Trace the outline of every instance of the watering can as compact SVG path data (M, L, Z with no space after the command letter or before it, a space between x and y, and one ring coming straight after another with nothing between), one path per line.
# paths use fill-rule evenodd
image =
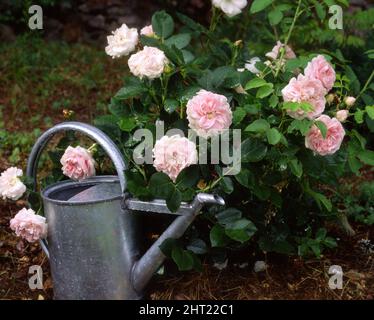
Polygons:
M48 238L41 241L42 247L49 259L54 289L54 299L141 299L146 285L164 261L165 257L159 247L166 238L180 238L196 217L204 204L215 204L224 205L224 201L220 196L202 193L198 194L191 203L182 203L178 211L174 213L169 211L164 200L143 201L131 197L126 191L125 164L118 148L108 136L93 126L77 122L66 122L57 125L42 134L32 149L27 167L27 175L33 179L36 188L38 160L46 144L57 133L68 130L82 132L98 143L110 157L116 169L118 176L97 176L78 182L70 180L56 183L47 187L41 192L45 214L48 224ZM149 214L171 214L176 216L171 224L141 258L139 251L141 241L137 231L139 216L135 212L143 212Z

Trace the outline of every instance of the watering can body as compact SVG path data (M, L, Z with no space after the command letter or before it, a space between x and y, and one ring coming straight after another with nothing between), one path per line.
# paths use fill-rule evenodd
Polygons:
M154 273L161 265L165 258L159 247L165 239L181 237L193 221L203 206L208 203L224 205L223 199L215 195L198 194L191 203L183 203L175 214L169 211L164 200L143 201L131 198L126 192L125 165L117 147L103 132L89 125L75 122L66 122L51 128L39 138L31 152L27 168L27 175L33 178L36 187L37 163L42 151L52 136L61 131L72 130L84 133L100 144L110 157L116 168L118 176L97 176L78 182L69 180L50 185L41 192L44 210L48 225L48 238L40 242L50 261L55 299L118 299L125 300L142 298L145 287ZM176 218L142 257L139 253L138 222L139 216L135 212L174 214Z
M80 183L68 181L49 186L42 193L44 209L48 225L48 248L51 271L54 284L54 299L137 299L141 296L135 291L130 278L132 268L139 255L136 222L138 216L122 208L123 198L118 177L101 176L92 178Z

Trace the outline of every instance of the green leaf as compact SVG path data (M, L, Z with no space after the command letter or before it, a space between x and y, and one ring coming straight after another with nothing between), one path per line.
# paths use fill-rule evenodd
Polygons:
M326 12L323 6L317 1L313 1L313 3L315 6L316 11L318 18L322 21L324 20L326 16Z
M367 113L370 118L370 119L374 120L374 105L372 106L366 106L366 108L365 109Z
M362 166L362 164L357 158L355 155L349 155L348 158L348 163L351 170L354 174L358 175L360 170Z
M276 8L275 9L269 12L268 17L269 21L272 26L279 24L283 17L283 15L282 11L281 11Z
M356 131L358 130L353 129L351 132L353 135L358 141L362 149L365 149L366 141L366 139L361 135Z
M238 124L243 120L246 115L246 112L244 108L242 107L237 107L235 111L233 113L233 123L234 125Z
M227 237L225 233L225 229L221 226L219 224L215 224L210 231L210 240L212 247L221 247L225 246L228 242L229 239Z
M218 221L221 225L225 225L231 223L232 223L242 218L242 212L239 210L235 208L229 208L227 209L222 211L216 214L216 217Z
M310 189L306 189L307 193L313 197L316 201L319 207L321 207L321 203L329 212L332 210L332 204L330 200L326 198L326 196L320 193L314 191Z
M139 79L135 78L128 78L130 79L126 79L125 86L118 91L114 97L115 99L120 100L125 100L127 99L136 97L147 91L147 89L144 85Z
M168 209L172 212L176 212L179 208L181 204L182 198L181 192L176 188L173 188L172 192L169 195L166 200L166 202Z
M277 95L273 94L270 98L269 101L269 105L271 108L275 108L277 105L279 101L279 99Z
M173 33L174 29L174 23L172 17L164 11L157 11L152 17L152 26L155 33L161 38L165 39L171 35Z
M328 248L333 248L337 247L337 243L336 240L331 237L327 237L323 240L323 244Z
M191 62L195 59L195 56L189 51L184 49L182 50L181 51L183 55L184 62L187 64Z
M195 165L191 165L180 172L176 180L176 184L178 188L183 190L188 188L192 188L195 187L199 180L199 166Z
M303 172L302 163L297 159L293 159L289 162L289 166L291 170L291 171L295 176L299 178L301 177Z
M257 139L247 138L242 142L241 147L242 162L257 162L263 159L265 156L267 152L267 146L259 140Z
M170 46L175 45L178 49L182 49L189 45L189 44L191 40L191 35L187 33L184 33L180 34L174 35L167 39L165 42L166 45L172 47Z
M137 125L137 123L135 119L133 118L123 118L119 120L118 124L121 130L127 132L131 132Z
M251 5L250 10L251 13L255 13L259 12L263 10L267 7L272 4L273 0L254 0Z
M150 191L155 197L159 197L165 199L171 194L174 190L175 189L173 184L169 177L165 174L160 172L157 172L152 175L149 183L149 187Z
M245 130L245 131L252 132L258 132L263 133L270 129L270 126L268 122L264 119L257 119L246 127Z
M224 85L225 80L231 76L235 76L237 73L237 71L231 66L222 66L215 69L212 74L212 83L215 88L220 87L223 83Z
M312 240L308 242L308 245L311 249L317 258L320 258L321 250L320 244L311 239Z
M243 218L227 225L226 226L225 231L226 235L230 237L230 238L239 242L243 243L247 241L256 233L257 229L255 225L250 220L246 219Z
M357 156L362 162L369 165L374 166L374 151L368 150L363 150L365 151L361 151Z
M186 248L196 254L205 254L207 251L207 246L205 242L203 240L199 239L193 239L190 243Z
M286 101L288 102L284 102L283 105L282 109L284 109L295 112L295 111L302 110L306 112L309 112L313 110L313 106L309 103L305 102L297 103L299 102L294 102Z
M249 90L254 88L258 88L268 84L264 79L256 77L248 82L245 86L245 90Z
M178 107L179 106L179 102L177 100L173 99L166 99L164 103L164 108L169 114L174 112Z
M183 249L178 246L174 246L172 250L171 256L175 263L177 264L179 271L185 271L190 270L193 268L194 264L194 260L193 256L191 252Z
M356 123L361 124L362 124L364 120L363 119L364 115L364 111L360 109L358 109L354 114L354 118L356 122Z
M235 174L235 179L243 186L247 188L249 188L253 186L255 182L255 180L254 176L252 172L245 168L242 168L240 172L236 175Z
M182 51L175 46L176 45L171 45L171 48L165 45L161 47L163 48L162 49L165 53L168 58L174 63L178 65L183 65L185 62L184 57Z
M230 177L223 177L220 183L220 185L225 193L230 194L233 192L234 188L233 183Z
M159 247L163 254L168 257L171 257L172 251L175 246L178 246L177 240L172 238L166 238Z
M325 239L325 238L327 234L327 230L324 228L320 228L316 233L316 240L321 240Z
M149 190L147 189L146 182L141 174L137 171L126 170L125 172L127 183L127 188L130 193L134 196L138 198L145 198L143 197L149 198L150 194Z
M282 136L276 128L272 128L268 130L267 129L266 133L269 144L274 145L278 144L280 141Z
M262 99L270 95L270 94L274 92L273 85L274 84L268 84L264 86L260 87L256 94L256 98Z
M304 120L293 120L287 130L288 133L292 133L294 130L298 130L304 137L308 131L313 123L312 121L307 119L302 119Z
M200 24L195 22L195 21L187 16L177 12L176 14L178 18L181 22L192 30L194 31L201 32L207 31L207 29Z
M317 126L321 133L323 138L325 139L327 134L327 127L324 122L320 121L316 121L313 123Z

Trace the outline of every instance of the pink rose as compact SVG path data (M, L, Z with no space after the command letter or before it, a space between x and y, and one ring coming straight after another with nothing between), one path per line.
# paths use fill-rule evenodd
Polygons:
M296 119L302 119L307 117L309 119L313 119L321 115L325 108L325 104L326 102L325 97L326 91L319 80L309 78L301 74L296 78L292 78L289 83L282 91L284 101L289 102L306 102L312 104L313 110L309 112L302 110L293 111L289 110L287 112L290 116Z
M131 73L141 79L145 78L152 79L159 78L163 73L165 69L169 62L163 51L155 47L144 46L143 50L140 51L130 57L128 61L128 65Z
M347 110L340 110L336 113L336 117L340 122L344 122L347 118L349 114L349 111Z
M148 25L148 26L143 27L140 32L140 34L148 37L153 37L155 35L153 29L152 25Z
M157 171L162 172L166 174L175 182L178 175L183 169L193 164L196 164L198 159L197 154L196 145L192 142L186 138L179 135L174 135L170 137L168 136L163 136L160 140L156 141L153 151L153 155L154 159L153 165Z
M284 48L284 44L279 41L277 41L277 43L270 52L266 53L265 56L272 59L273 60L275 60L280 57L280 50L283 46ZM287 45L286 44L285 51L285 52L283 56L284 59L291 59L296 58L296 56L293 50Z
M74 148L69 146L66 150L60 161L62 168L63 174L74 180L82 180L90 177L95 175L95 162L90 152L86 149L79 146Z
M326 137L323 138L322 134L317 126L313 125L307 134L305 140L305 146L310 149L315 153L323 156L328 155L334 154L340 147L345 135L345 131L341 123L335 118L331 118L326 115L322 115L315 121L321 121L326 125L327 129Z
M24 208L18 212L14 218L10 220L10 228L15 231L16 235L25 239L29 242L34 242L42 238L45 238L47 234L47 228L46 219L40 215L36 215L34 211L31 209Z
M332 67L322 55L318 55L318 56L312 59L308 64L304 71L305 75L306 76L313 79L318 79L323 85L326 89L327 91L331 90L334 84L336 77L334 69Z
M20 178L23 174L22 170L15 167L11 167L1 173L0 178L0 196L4 199L8 198L15 201L22 197L26 190L26 186L21 182Z
M189 127L196 131L198 135L206 138L220 134L224 130L229 128L232 122L232 112L229 104L225 96L204 90L200 90L193 98L188 101L187 106L187 116L189 123Z

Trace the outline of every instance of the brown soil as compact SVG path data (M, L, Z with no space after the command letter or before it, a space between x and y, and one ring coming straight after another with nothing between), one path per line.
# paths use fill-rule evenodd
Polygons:
M163 276L156 276L149 287L147 295L148 299L289 299L374 299L374 263L373 254L368 254L361 250L357 244L360 239L370 239L373 235L374 229L355 225L356 233L355 237L348 237L339 230L332 230L332 233L340 238L339 249L328 253L320 259L309 260L273 255L265 256L268 268L265 272L255 273L252 268L254 263L258 258L251 255L250 251L241 253L248 258L236 263L229 262L228 268L220 271L204 262L204 271L200 273L196 272L178 273L173 265L167 263L167 273ZM0 299L52 299L53 295L52 282L49 270L48 260L38 244L29 244L17 238L9 228L9 221L24 204L21 200L14 204L1 202L0 208ZM32 290L28 288L29 270L30 265L41 265L43 269L44 290ZM328 286L329 275L328 270L331 265L340 265L344 271L343 290L331 290ZM239 263L248 262L248 266L240 268Z

